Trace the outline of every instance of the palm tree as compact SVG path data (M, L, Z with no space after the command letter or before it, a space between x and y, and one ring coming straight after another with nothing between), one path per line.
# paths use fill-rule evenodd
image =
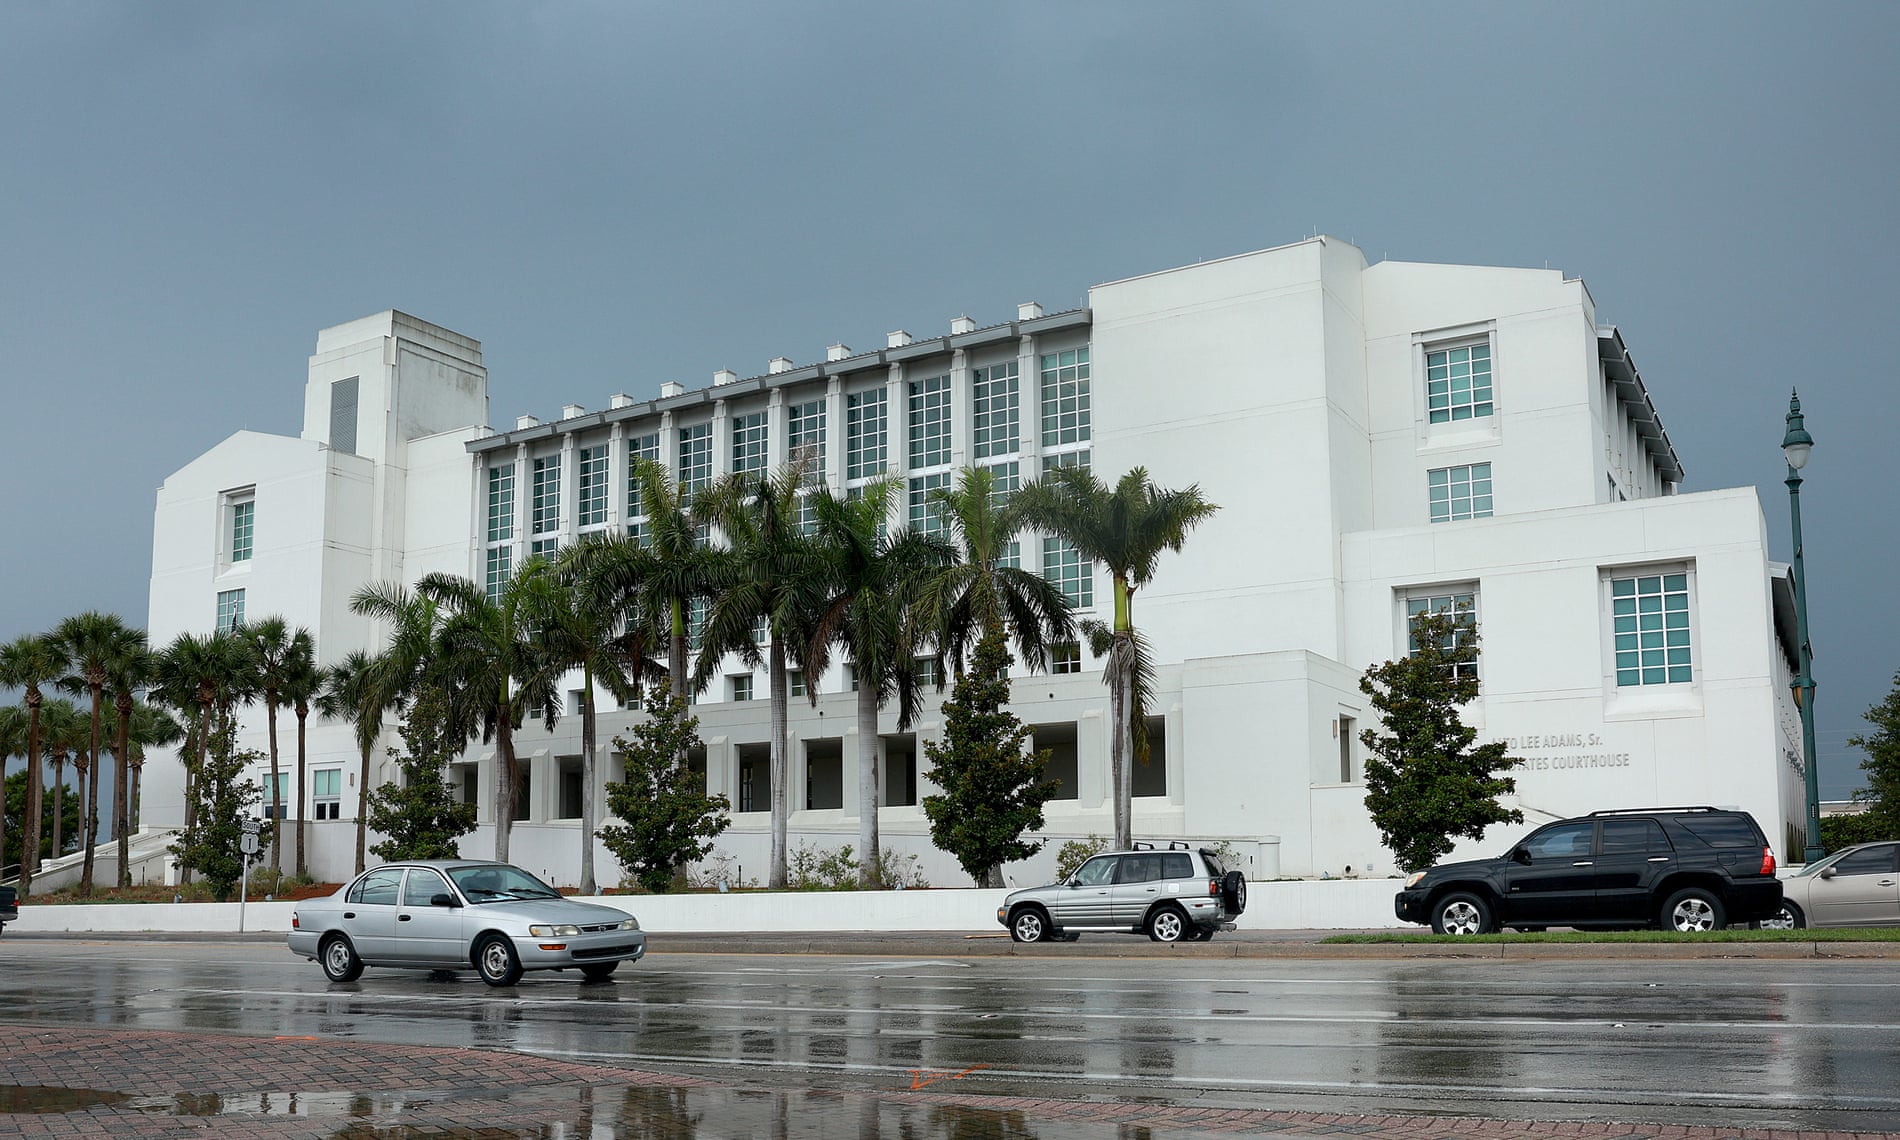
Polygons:
M384 714L395 702L395 695L384 676L386 671L382 662L363 651L356 649L334 665L323 670L315 699L320 715L352 723L361 761L358 783L359 794L356 812L355 871L360 874L365 868L367 801L372 756L376 740L381 731Z
M537 647L538 616L551 610L554 585L549 562L536 556L518 567L496 599L490 599L484 587L464 577L438 573L426 575L416 584L413 596L395 587L370 587L360 591L352 603L359 613L371 613L392 621L392 639L385 666L392 676L420 680L425 672L448 695L450 739L459 731L465 741L479 729L484 740L494 740L497 754L495 859L506 862L515 814L515 786L519 777L513 737L529 709L545 710L553 703L558 675L548 669Z
M144 638L140 631L127 627L117 615L88 611L62 620L52 633L71 656L73 672L59 682L65 691L89 694L91 703L90 740L87 754L92 776L89 791L82 806L82 824L85 835L85 854L78 892L82 898L91 895L94 884L94 864L97 843L101 745L104 689L114 666L123 658L142 649Z
M307 628L291 631L282 617L270 616L246 625L242 632L250 644L257 671L257 682L266 706L269 745L271 817L278 823L272 830L272 867L281 874L283 821L288 817L283 802L280 777L277 714L295 657L310 657L311 636ZM301 819L299 815L299 843L301 839Z
M1071 602L1061 589L1039 574L1002 563L1012 541L1025 524L1020 506L1001 500L992 471L966 467L955 487L933 491L930 499L961 549L961 559L932 576L923 588L918 604L946 659L961 674L976 645L991 629L1013 641L1019 658L1032 672L1046 669L1050 647L1076 637Z
M65 779L64 769L68 759L83 753L87 732L87 725L74 704L62 697L43 701L40 712L43 749L53 768L53 857L58 858L66 854L66 837L63 832Z
M59 642L52 638L28 635L19 637L0 647L0 685L22 689L28 721L26 752L28 773L22 825L26 834L37 836L41 826L43 790L43 737L41 715L45 695L41 686L54 684L67 670L69 663ZM30 897L31 880L39 865L39 846L36 842L22 848L22 860L19 875L19 894L21 898Z
M130 735L137 693L150 685L156 666L156 658L150 651L143 631L136 631L136 641L109 663L107 681L112 693L117 722L114 750L115 761L114 828L119 841L118 862L118 886L131 887L130 848L130 812L131 798Z
M1084 466L1057 467L1017 492L1014 502L1027 524L1048 530L1072 543L1082 557L1106 564L1113 580L1114 622L1111 629L1098 622L1083 623L1094 653L1104 657L1104 679L1111 693L1111 765L1115 799L1116 844L1124 849L1132 842L1131 757L1147 761L1145 710L1154 675L1144 640L1131 622L1132 593L1152 580L1161 551L1180 551L1188 531L1220 509L1203 498L1197 484L1179 491L1153 487L1145 467L1132 468L1111 491Z
M886 700L897 698L900 731L907 730L923 707L915 660L928 634L917 622L911 602L924 580L955 562L956 550L945 541L907 527L891 532L884 525L900 481L885 477L865 486L856 498L840 496L823 487L811 492L816 521L815 534L829 562L827 577L831 591L811 633L804 663L811 677L824 673L832 645L843 648L854 662L859 750L859 876L865 886L879 886L879 812L883 749L877 714Z
M307 773L307 724L312 702L321 688L322 675L317 665L314 641L308 631L300 628L292 635L283 664L278 695L293 707L297 722L297 760L294 817L297 821L295 861L296 876L301 880L308 877L305 847L306 794L308 790Z
M788 769L787 649L800 652L810 643L810 632L830 590L826 557L818 543L799 528L797 498L808 477L805 465L792 462L767 479L752 473L730 473L703 491L693 507L697 519L720 526L729 544L713 561L713 598L694 672L694 691L702 691L724 656L730 652L752 667L762 662L753 631L759 618L765 620L768 640L767 664L771 699L770 777L771 781L771 888L782 888L787 883Z
M651 459L637 459L634 470L640 483L641 508L647 516L645 547L651 557L641 576L642 609L654 615L668 635L668 669L673 695L683 700L687 697L688 616L695 601L708 598L713 552L700 539L699 522L689 508L689 495L672 481L665 468Z
M623 701L633 695L648 664L648 625L637 605L637 591L622 591L620 576L628 562L612 555L613 548L625 546L627 540L590 537L561 551L553 571L556 589L546 596L552 607L540 615L540 649L550 670L579 669L582 727L581 835L580 894L596 894L594 851L596 812L594 789L597 768L595 688L599 683Z
M155 673L156 693L164 703L195 719L188 741L185 792L185 830L190 834L195 827L198 800L197 783L201 776L212 729L213 711L227 712L239 697L248 692L254 670L248 644L231 632L215 632L210 635L180 634L160 653Z

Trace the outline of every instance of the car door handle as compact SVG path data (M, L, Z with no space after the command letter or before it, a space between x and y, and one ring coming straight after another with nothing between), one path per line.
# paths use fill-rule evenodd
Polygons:
M1895 885L1895 880L1891 879L1884 879L1879 881L1878 885L1885 886L1891 886Z
M1572 866L1577 867L1587 867L1593 865L1593 861L1579 861L1573 862Z
M346 911L343 915L343 919L353 919L357 917L355 912Z
M400 914L398 917L398 921L403 922L410 922L412 916L408 914Z

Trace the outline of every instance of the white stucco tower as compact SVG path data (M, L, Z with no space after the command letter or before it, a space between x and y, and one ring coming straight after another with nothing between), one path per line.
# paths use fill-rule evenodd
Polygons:
M464 443L486 432L487 378L479 342L391 309L321 331L307 370L302 431L297 438L240 430L168 477L157 491L148 631L152 645L162 647L183 631L202 633L271 614L315 632L320 664L329 664L354 649L374 649L380 632L349 609L350 597L368 581L410 579L427 569L465 570L469 541L465 505L473 494ZM182 822L182 774L175 764L154 763L146 771L144 823L173 827ZM345 728L331 724L312 730L311 753L354 755Z

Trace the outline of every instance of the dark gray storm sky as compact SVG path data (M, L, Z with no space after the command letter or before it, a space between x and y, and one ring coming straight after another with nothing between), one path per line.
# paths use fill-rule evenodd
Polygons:
M1328 233L1354 240L1372 258L1560 268L1587 281L1603 321L1621 326L1690 475L1685 490L1758 485L1776 558L1791 551L1779 440L1790 387L1799 387L1817 445L1803 495L1826 797L1859 782L1850 736L1900 668L1894 573L1899 391L1890 329L1899 310L1900 4L1341 5L1046 3L121 4L0 0L0 488L0 639L38 630L87 607L145 619L154 488L171 472L240 427L294 435L316 329L393 306L481 339L491 374L492 420L653 393L664 379L702 386L719 367L753 375L780 353L808 363L833 341L876 348L886 330L943 331L953 315L1005 321L1019 300L1073 308L1093 283Z

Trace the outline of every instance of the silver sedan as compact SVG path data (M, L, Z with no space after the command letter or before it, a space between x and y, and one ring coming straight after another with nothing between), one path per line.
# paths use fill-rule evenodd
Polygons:
M1783 904L1778 914L1758 924L1765 929L1900 925L1900 842L1883 842L1851 846L1807 865L1783 880Z
M645 954L645 937L634 917L617 908L568 900L524 870L505 863L462 860L433 860L390 864L367 871L327 898L298 902L287 941L292 952L319 962L330 981L345 982L358 978L366 965L442 970L473 969L491 986L514 985L525 971L576 968L589 980L606 979L622 961L636 961Z

